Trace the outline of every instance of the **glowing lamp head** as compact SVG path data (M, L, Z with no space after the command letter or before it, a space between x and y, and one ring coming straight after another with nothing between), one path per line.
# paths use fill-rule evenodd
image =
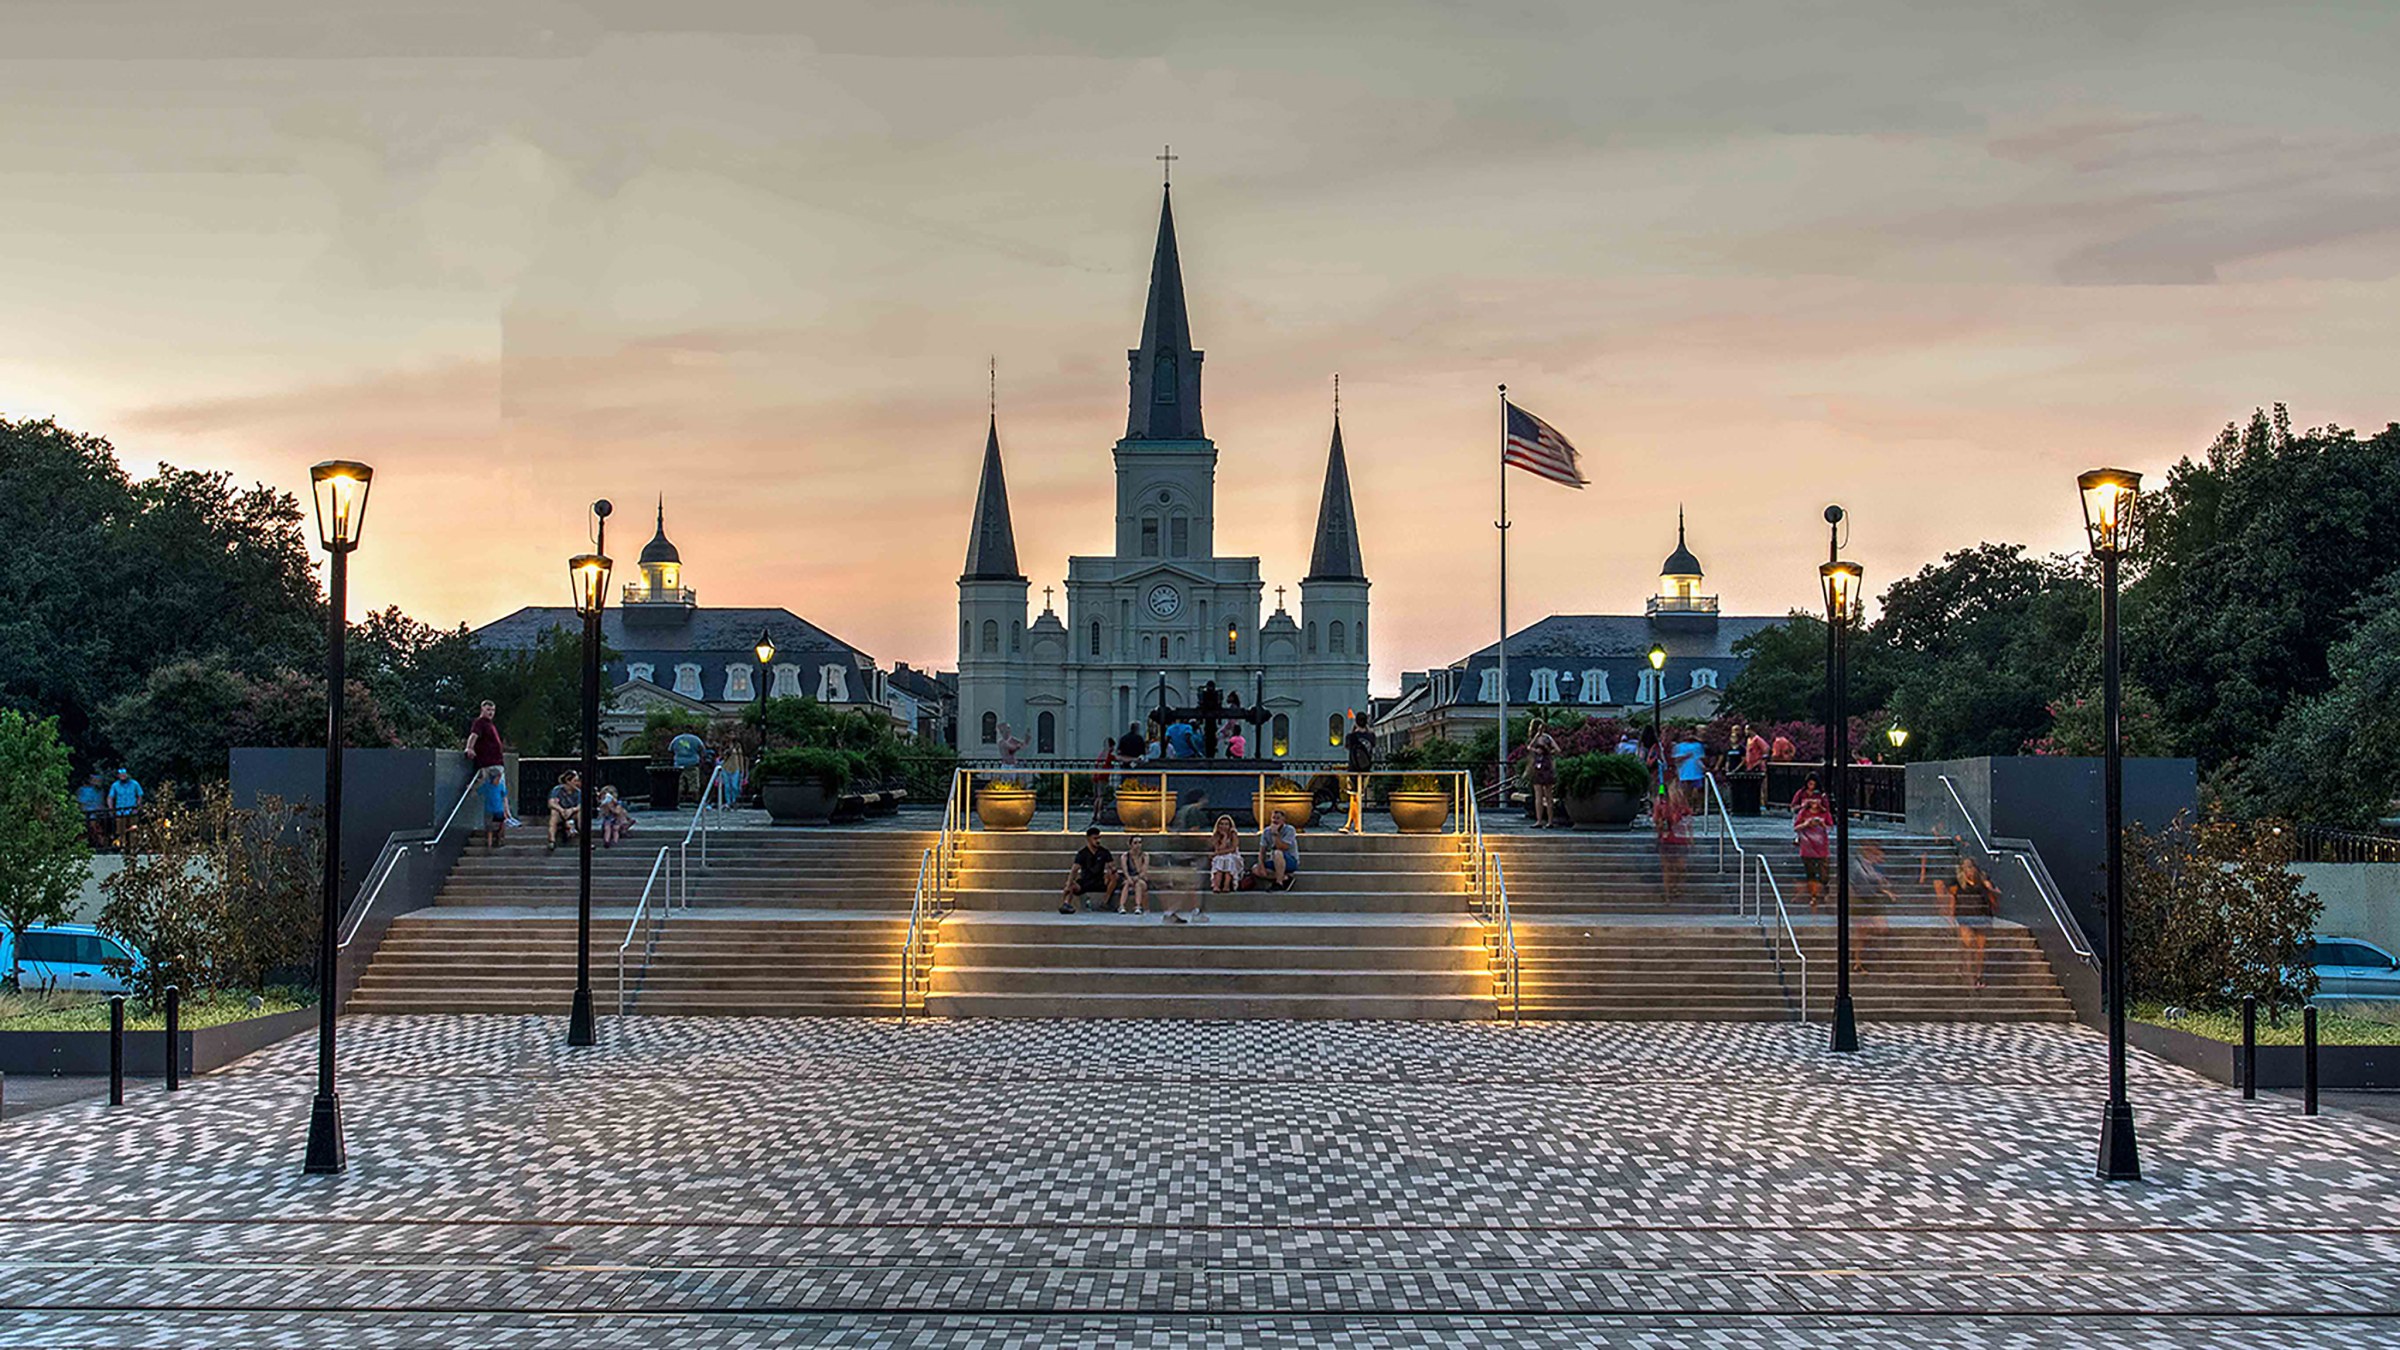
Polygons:
M758 663L763 666L772 663L777 650L770 634L763 628L754 646L754 650Z
M2078 481L2090 548L2095 556L2110 556L2124 552L2140 490L2140 475L2133 471L2104 468L2081 473Z
M1863 583L1863 568L1854 561L1838 560L1819 565L1824 597L1829 620L1838 623L1850 623L1858 614L1862 605Z
M1647 654L1647 659L1652 671L1662 671L1668 655L1663 646L1654 644Z
M584 554L570 559L569 566L576 614L587 618L599 614L603 606L611 569L611 560L604 555Z
M366 464L348 461L328 461L312 466L312 488L321 543L328 551L348 551L356 547L361 533L373 472Z
M1892 747L1897 751L1905 746L1910 734L1906 729L1895 724L1887 732L1887 738Z

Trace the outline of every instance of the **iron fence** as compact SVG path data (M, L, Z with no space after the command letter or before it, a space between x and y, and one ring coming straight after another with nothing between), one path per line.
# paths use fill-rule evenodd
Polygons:
M2400 836L2311 825L2295 826L2295 861L2307 863L2400 863Z

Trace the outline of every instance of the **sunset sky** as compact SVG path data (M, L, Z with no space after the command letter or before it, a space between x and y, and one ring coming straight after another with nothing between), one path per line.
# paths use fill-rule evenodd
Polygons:
M449 624L564 599L588 501L616 500L622 559L639 549L656 493L704 604L782 604L880 657L948 667L993 354L1020 556L1036 590L1109 542L1111 466L1158 208L1159 146L1172 142L1180 243L1219 462L1219 549L1262 555L1270 588L1304 571L1336 370L1379 634L1374 687L1492 640L1495 383L1578 442L1594 484L1580 493L1516 477L1512 615L1637 611L1687 504L1693 545L1731 612L1812 603L1827 500L1848 504L1871 588L1981 538L2068 548L2079 532L2073 473L2107 461L2155 472L2258 404L2286 401L2296 423L2379 426L2399 414L2400 8L2377 3L1373 3L641 3L7 2L0 10L0 411L108 435L129 462L219 467L302 491L312 460L359 457L379 471L352 596Z

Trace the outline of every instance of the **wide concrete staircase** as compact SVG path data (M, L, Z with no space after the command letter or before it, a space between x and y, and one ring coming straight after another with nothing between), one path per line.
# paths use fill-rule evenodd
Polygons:
M690 908L671 911L655 936L627 951L627 1010L648 1015L848 1015L897 1013L901 954L920 855L931 835L890 830L720 831L711 838L706 871L693 859ZM397 917L345 1008L351 1012L564 1012L573 987L577 871L572 850L550 854L536 844L504 848L496 857L474 850L454 870L433 907ZM606 1016L618 1008L618 953L660 841L636 835L638 842L594 853L593 984L597 1008ZM667 886L664 868L651 905L663 904Z
M1836 986L1836 931L1831 897L1811 912L1796 850L1787 837L1744 837L1742 846L1772 869L1792 925L1788 934L1754 873L1745 917L1735 854L1728 845L1723 872L1707 834L1695 840L1680 876L1669 886L1648 835L1496 836L1492 849L1504 863L1519 955L1521 1007L1527 1017L1633 1020L1828 1019ZM1957 854L1948 839L1883 837L1852 840L1854 857L1872 870L1853 869L1853 941L1865 970L1853 976L1853 1004L1860 1018L1885 1020L2064 1021L2073 1011L2030 931L1969 907L1965 932L1934 883L1953 876Z
M1293 890L1207 895L1205 923L1173 924L1157 915L1058 914L1059 891L1076 841L1061 836L973 834L962 840L954 876L955 909L941 925L928 976L927 1012L947 1016L1442 1019L1490 1018L1495 1010L1493 973L1485 929L1468 911L1460 841L1453 836L1303 836L1301 880ZM1206 836L1144 836L1152 855L1153 902L1206 889ZM1112 835L1106 844L1121 854L1125 839Z

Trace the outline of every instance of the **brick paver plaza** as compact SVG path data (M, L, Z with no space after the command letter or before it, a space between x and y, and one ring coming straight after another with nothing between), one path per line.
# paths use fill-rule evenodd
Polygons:
M1776 1025L1101 1024L659 1020L604 1023L602 1048L570 1053L558 1018L386 1016L344 1022L350 1173L332 1180L299 1175L314 1042L305 1036L170 1096L144 1083L127 1106L72 1105L0 1126L6 1184L0 1344L259 1346L1001 1345L2388 1346L2400 1337L2400 1129L2347 1112L2309 1120L2137 1056L2135 1091L2150 1179L2114 1188L2090 1179L2103 1047L2079 1027L1868 1026L1861 1056L1831 1059L1819 1028Z

